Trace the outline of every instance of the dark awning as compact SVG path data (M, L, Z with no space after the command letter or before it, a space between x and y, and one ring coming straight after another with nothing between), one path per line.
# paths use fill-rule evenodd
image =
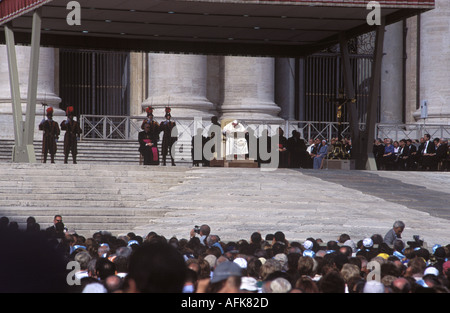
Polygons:
M80 48L112 50L197 53L208 54L226 54L292 56L306 55L337 43L339 34L345 32L348 38L371 31L374 27L367 24L366 18L370 11L366 8L369 1L353 0L323 0L309 1L305 0L279 1L269 0L261 1L213 0L81 0L77 1L81 6L81 25L70 26L65 19L71 10L66 9L69 0L54 0L42 6L42 30L41 45L64 48ZM380 0L381 14L386 20L386 24L390 24L434 8L434 0ZM30 44L32 13L26 13L13 19L12 24L18 44ZM0 32L0 42L4 42L4 34ZM1 7L12 0L2 0ZM47 2L45 1L19 0L25 2Z

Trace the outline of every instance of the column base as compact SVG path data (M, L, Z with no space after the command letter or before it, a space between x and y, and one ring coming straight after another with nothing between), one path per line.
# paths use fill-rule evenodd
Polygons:
M221 110L221 119L237 118L247 120L245 119L266 120L282 121L285 120L277 115L282 110L274 103L266 102L241 101L241 104L226 104L222 105Z
M208 99L200 97L192 98L184 98L179 96L175 97L170 96L159 96L155 97L151 97L145 100L142 104L143 111L149 106L154 107L154 117L161 118L165 116L165 108L170 105L172 118L205 118L209 120L212 116L217 115L215 107Z
M1 102L0 99L0 139L14 139L14 129L12 109L12 103ZM43 107L39 103L36 107L36 112L34 134L34 139L38 140L42 139L42 132L38 128L41 121L45 116L45 112ZM54 109L53 118L56 122L60 123L66 119L66 115L64 111L58 108L57 103ZM26 115L26 103L22 103L22 121L25 121Z
M440 110L435 110L431 107L428 111L428 117L425 119L421 118L421 111L420 109L413 113L413 116L416 122L416 123L435 124L445 124L450 125L450 107L444 107Z

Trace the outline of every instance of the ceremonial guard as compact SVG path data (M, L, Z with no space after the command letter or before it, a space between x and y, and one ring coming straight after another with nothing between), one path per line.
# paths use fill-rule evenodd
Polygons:
M64 130L66 132L64 138L64 163L67 164L68 162L69 153L72 153L73 163L77 164L76 158L77 156L77 142L79 139L80 134L81 136L82 131L78 122L74 120L74 109L71 105L66 109L67 119L61 123L61 130Z
M144 119L141 125L141 129L144 130L145 124L150 124L152 128L156 130L157 127L159 130L159 124L155 121L154 120L153 111L154 111L153 107L150 106L146 108L147 118Z
M174 143L178 140L177 133L176 123L171 120L171 108L166 106L165 112L166 112L165 116L166 120L161 123L161 131L163 132L162 149L163 165L166 166L166 157L168 152L170 154L172 166L175 166L174 157L172 153L172 147Z
M49 107L46 111L47 120L44 118L39 125L39 130L44 131L42 143L43 163L47 162L48 153L51 157L51 163L55 163L54 159L57 149L57 142L60 134L60 130L59 126L57 122L53 121L53 108Z

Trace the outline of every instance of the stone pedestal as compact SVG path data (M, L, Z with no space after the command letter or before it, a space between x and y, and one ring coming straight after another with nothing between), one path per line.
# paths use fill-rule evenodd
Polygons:
M224 58L224 100L220 110L222 114L221 118L228 118L232 119L236 118L245 119L272 120L276 119L283 120L277 116L281 110L274 101L275 97L275 62L273 58L257 57L242 57L228 56Z
M154 113L155 117L163 117L165 113L164 108L169 105L172 109L171 115L175 118L183 117L188 118L200 117L208 119L216 113L214 105L207 98L207 56L199 55L186 55L150 53L148 56L148 97L142 104L143 109L150 105L154 107Z
M347 170L355 170L355 160L340 160L328 159L324 159L323 169L328 169Z
M41 138L42 134L40 134L37 127L43 117L44 109L41 104L46 104L53 107L55 120L59 118L63 119L65 115L64 111L59 109L59 104L61 100L57 95L55 91L55 77L59 77L55 71L55 56L58 50L41 47L40 52L37 95L35 139ZM0 139L14 139L14 131L12 114L11 93L9 77L8 59L5 45L0 45ZM22 103L23 121L25 119L28 85L30 54L30 47L22 46L16 46L17 61L18 67L20 88Z

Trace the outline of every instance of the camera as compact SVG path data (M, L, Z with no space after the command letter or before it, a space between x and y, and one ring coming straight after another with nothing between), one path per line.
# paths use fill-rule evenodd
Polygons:
M194 226L194 232L198 234L200 234L200 226L196 226L198 225Z

